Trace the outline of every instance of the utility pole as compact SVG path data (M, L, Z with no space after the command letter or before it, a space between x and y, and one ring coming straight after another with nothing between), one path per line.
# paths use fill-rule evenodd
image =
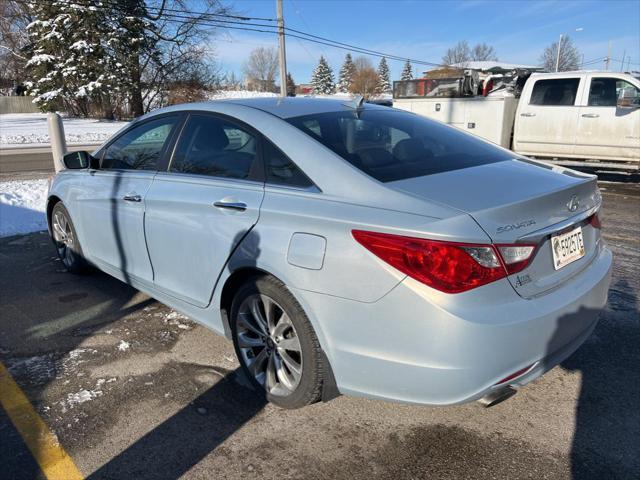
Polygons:
M557 50L557 55L555 72L558 72L559 70L560 59L561 49L561 45L563 37L563 34L560 34Z
M626 55L626 48L623 52L622 61L621 65L620 72L623 72L624 70L625 61Z
M608 47L608 53L606 58L605 59L605 71L608 71L611 58L611 49L612 43L611 45L611 40L609 40Z
M287 97L287 85L286 87L287 79L286 61L285 42L285 35L283 13L283 4L282 0L276 0L277 4L278 38L279 36L279 55L280 77L280 82L281 84L280 89L281 97Z

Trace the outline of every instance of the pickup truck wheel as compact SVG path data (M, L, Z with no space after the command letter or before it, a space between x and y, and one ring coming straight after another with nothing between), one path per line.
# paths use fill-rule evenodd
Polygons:
M320 345L305 312L284 284L270 276L252 278L239 289L234 298L231 310L231 324L232 336L237 356L244 371L256 388L264 392L267 400L278 406L291 409L303 407L319 400L321 395L323 376L323 365Z
M53 241L60 259L67 271L71 273L82 273L87 269L88 265L83 256L81 247L74 227L69 214L62 202L58 202L54 207L51 216L51 228Z

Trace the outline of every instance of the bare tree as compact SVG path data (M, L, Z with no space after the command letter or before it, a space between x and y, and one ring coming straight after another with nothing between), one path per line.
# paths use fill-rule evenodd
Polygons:
M11 83L20 83L26 79L26 63L31 55L27 50L29 43L29 38L26 27L32 20L29 10L24 3L12 0L0 1L0 78L3 78Z
M498 59L494 47L493 47L483 42L475 45L471 52L471 60L476 61L497 61Z
M580 65L581 53L573 43L570 37L566 36L561 39L558 67L558 71L568 71L577 70ZM558 42L555 42L546 47L540 58L539 62L545 70L551 72L556 70L556 63L558 60Z
M365 57L357 57L354 61L355 71L352 77L352 81L349 90L351 93L363 95L366 99L374 95L375 95L379 79L378 73L369 59Z
M275 48L259 47L252 51L243 69L249 86L260 91L274 91L278 67L278 53Z
M448 65L458 64L456 66L464 68L471 61L485 61L490 60L497 61L498 58L494 48L484 42L476 44L472 49L466 40L458 42L454 47L448 49L442 59L443 64Z
M192 82L194 78L214 78L218 72L210 61L207 49L203 47L214 29L211 22L212 16L232 13L231 9L225 6L218 0L202 0L201 5L201 13L178 18L171 12L188 10L189 4L188 0L120 0L112 5L119 12L118 19L127 33L134 36L138 34L142 41L133 42L125 60L130 76L129 87L132 115L138 116L156 105L162 105L168 89L172 83Z
M471 60L471 51L468 42L465 40L459 42L453 47L448 49L442 59L443 64L447 65L460 64L463 68L467 62Z

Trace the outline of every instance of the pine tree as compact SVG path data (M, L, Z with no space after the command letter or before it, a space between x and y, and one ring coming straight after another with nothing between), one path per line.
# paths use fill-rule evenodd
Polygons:
M337 86L337 91L344 93L348 93L350 89L353 80L353 76L356 70L355 66L350 53L346 53L345 60L340 70L339 74L339 78Z
M123 73L122 64L116 61L110 41L123 37L122 33L110 31L110 13L100 0L89 0L83 4L72 0L59 0L55 2L34 2L31 6L31 12L35 20L27 27L33 55L27 63L31 79L27 84L30 94L35 96L34 102L44 110L54 110L61 107L74 114L86 116L90 114L92 109L98 109L109 103L106 99L111 95L119 91ZM105 116L111 116L112 112L105 108Z
M287 96L291 97L295 97L296 95L296 86L293 78L290 73L287 73L286 78L286 92Z
M385 56L380 61L377 72L378 76L378 83L376 89L377 93L386 93L391 91L390 73Z
M412 66L408 59L404 65L401 75L401 80L403 81L412 80L413 78Z
M313 86L313 90L315 94L326 95L333 94L335 90L334 78L332 70L322 55L319 61L319 63L312 73L311 83Z

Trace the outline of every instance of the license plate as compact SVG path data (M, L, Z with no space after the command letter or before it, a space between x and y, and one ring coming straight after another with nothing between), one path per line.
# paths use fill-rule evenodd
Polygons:
M576 228L568 232L556 235L551 238L551 243L555 271L581 258L585 255L585 250L581 227L576 227Z

